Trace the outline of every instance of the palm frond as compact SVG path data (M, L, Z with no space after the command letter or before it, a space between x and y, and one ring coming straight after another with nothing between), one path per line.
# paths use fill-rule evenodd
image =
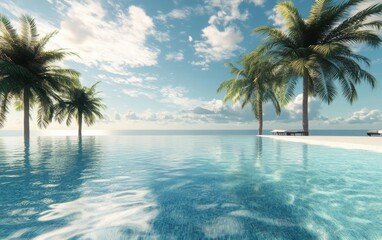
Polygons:
M37 52L41 52L44 48L51 38L58 34L58 31L53 31L47 34L39 40L37 42L35 45L35 51Z
M326 42L340 38L359 29L367 26L372 28L375 27L377 28L380 27L380 22L382 21L376 21L373 23L365 26L364 21L371 16L376 15L380 15L382 12L382 4L377 4L369 7L357 13L353 16L341 22L340 24L329 31L323 41ZM358 1L350 1L352 6L353 6L363 1L360 0L356 0Z
M305 28L305 23L301 16L300 15L298 10L295 6L292 1L288 1L284 2L279 2L276 6L277 11L281 13L284 18L286 23L288 27L289 34L294 36L294 39L302 40L302 33L304 32Z
M6 39L6 41L16 42L18 37L17 38L17 33L15 29L13 27L9 19L4 16L5 15L0 14L0 31L2 34L2 36L0 36L1 39Z
M7 114L9 111L9 110L8 106L10 101L12 97L13 96L6 93L5 93L1 95L0 108L0 126L1 128L4 127L4 122L5 124Z
M321 19L325 12L326 10L327 12L328 7L332 6L332 0L316 0L314 4L312 6L310 10L309 15L306 21L307 25L313 25L313 24L317 25L317 24Z
M35 22L33 18L27 15L23 15L20 20L21 24L21 43L28 47L30 47L34 45L36 43L38 35L37 30L37 28Z

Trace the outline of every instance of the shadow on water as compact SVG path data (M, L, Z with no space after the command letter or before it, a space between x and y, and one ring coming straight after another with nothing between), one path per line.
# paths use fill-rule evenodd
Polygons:
M287 239L317 239L312 233L301 227L304 217L294 211L296 207L291 204L287 196L278 182L270 181L265 166L270 156L264 155L264 148L262 138L257 138L253 147L253 153L244 148L249 147L236 145L231 142L223 142L219 149L223 149L218 159L187 159L189 167L186 174L176 174L168 172L161 172L153 173L153 183L151 188L158 205L159 213L152 222L153 231L163 239ZM222 159L227 159L223 164L214 164Z
M29 239L37 236L47 227L58 226L62 224L62 220L50 221L40 221L41 213L49 208L49 205L70 201L79 197L81 191L80 187L83 182L82 176L84 171L95 171L94 166L98 160L99 150L96 146L94 137L89 137L80 141L76 138L67 137L63 138L40 137L32 141L27 145L23 146L21 142L15 143L18 149L12 149L12 153L9 152L9 143L3 142L10 139L0 139L0 185L0 203L1 207L0 212L1 216L0 225L0 238L24 238Z

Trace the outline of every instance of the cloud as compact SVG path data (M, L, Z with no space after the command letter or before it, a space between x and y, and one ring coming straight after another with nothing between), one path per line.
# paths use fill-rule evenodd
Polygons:
M341 116L342 117L335 117L328 119L325 120L325 123L329 124L338 125L344 125L351 124L349 125L360 124L381 124L382 122L382 111L378 109L373 109L371 110L366 108L362 108L361 110L356 111L351 114L351 116L346 118Z
M172 19L179 20L183 20L189 18L192 14L201 15L205 13L205 8L199 5L198 5L194 7L187 7L189 6L179 9L174 9L169 12L165 14L161 13L155 17L157 19L163 22L167 22L169 20L174 20Z
M176 117L177 116L172 113L164 111L156 112L151 111L153 110L147 109L147 110L141 113L134 113L134 116L137 116L137 120L141 121L158 122L163 124L173 120L175 120Z
M243 123L245 124L254 122L254 116L250 114L248 119L243 111L236 111L229 106L225 106L216 112L200 107L190 110L183 110L176 112L163 111L155 112L149 109L143 112L139 113L131 111L125 114L125 119L129 121L155 122L161 124L173 123L184 124L213 123L230 123L234 122L239 123Z
M202 114L200 115L207 114L214 114L214 112L210 110L206 109L202 107L198 107L194 108L191 112L195 114Z
M255 3L255 6L264 6L264 4L266 0L250 0L250 3L251 1L254 5Z
M239 28L234 25L234 21L245 21L248 17L248 11L241 12L239 7L243 0L224 1L216 0L205 0L206 7L209 12L215 12L210 17L208 21L209 25L202 29L201 37L202 39L194 42L194 48L196 55L201 59L196 61L190 62L194 65L201 66L203 70L207 70L210 63L216 61L228 59L235 55L235 52L242 49L239 44L243 41L244 38Z
M18 18L23 15L29 13L26 10L19 7L15 4L12 3L0 2L0 7L4 9L13 16L13 17ZM33 14L30 13L28 14L35 15L35 13Z
M142 8L132 5L124 12L118 9L113 9L117 14L110 16L111 11L106 11L99 1L88 0L84 2L70 1L64 13L62 13L59 32L56 44L67 48L79 54L80 58L73 58L74 61L80 62L88 66L95 67L116 74L122 74L126 71L126 67L131 67L152 66L157 64L157 58L160 52L158 48L148 45L147 40L149 36L157 36L157 40L163 41L168 39L168 34L159 32L155 28L152 18L146 14Z
M185 19L189 16L191 15L191 8L186 8L182 9L174 9L168 13L166 14L161 14L156 17L158 19L161 21L165 22L169 19Z
M336 117L334 118L328 119L324 122L327 124L336 125L345 123L344 122L344 118L342 117Z
M131 111L128 112L124 115L126 120L138 120L139 118L136 114L135 112Z
M364 108L360 110L353 113L349 118L345 119L345 123L346 122L350 124L355 124L362 123L366 124L381 123L382 121L382 111L378 109L368 110L370 109Z
M297 122L302 120L302 93L298 95L282 109L280 117L276 115L274 107L271 103L265 103L263 109L264 117L263 117L265 121L272 121L293 122ZM315 98L309 97L308 112L309 116L309 120L327 120L327 118L321 115L321 111L322 107L321 105L321 101Z
M131 97L139 97L143 96L149 98L149 99L153 99L155 96L152 94L148 93L145 91L140 90L136 89L123 89L122 92L127 95Z
M119 77L112 76L108 76L104 74L98 74L96 77L100 80L109 84L117 84L130 85L136 87L138 87L144 89L149 89L153 90L157 88L154 84L154 82L158 80L157 77L149 74L143 73L135 73L129 72L122 76L117 76Z
M302 105L303 95L302 93L298 95L297 95L294 100L287 104L284 108L286 112L288 112L290 119L294 119L299 118L302 116ZM321 101L320 101L316 98L309 97L309 102L308 106L309 118L313 120L318 118L321 107Z
M188 39L188 41L191 42L193 41L192 35L191 37L189 34Z
M0 2L0 8L4 9L7 13L11 15L12 16L6 16L9 17L11 21L12 20L17 20L17 23L16 21L12 22L13 26L19 31L21 29L17 29L20 25L18 20L21 16L26 14L32 16L35 20L37 25L38 31L38 33L42 36L49 33L54 31L58 29L53 24L42 17L41 18L40 14L34 11L29 9L27 10L20 7L13 2L12 3ZM54 37L53 40L55 39Z
M183 87L164 86L166 87L162 87L160 91L162 98L159 102L166 103L179 107L179 106L186 109L190 109L199 106L202 101L198 99L192 99L185 96L187 92L187 90Z
M159 32L157 30L153 37L158 41L161 42L166 42L170 41L170 36L168 32Z
M168 86L161 89L162 99L159 101L175 105L178 111L161 111L155 112L149 109L140 113L132 111L128 111L124 116L128 121L145 122L155 122L159 124L165 124L174 123L178 124L196 125L201 123L206 124L235 124L243 126L257 122L250 106L246 106L243 110L239 104L224 104L222 100L218 99L213 99L208 101L204 101L199 99L191 99L185 96L187 92L185 88L181 87L176 87ZM277 117L273 106L269 103L264 104L264 120L270 124L271 122L288 123L296 123L301 121L301 106L302 94L300 94L290 103L287 106L280 117ZM309 107L309 116L311 120L329 121L330 120L320 115L321 103L317 100L311 97Z
M135 84L142 83L143 81L143 79L139 77L133 76L126 78L114 77L110 78L112 82L120 84L120 83L129 84Z
M180 52L173 52L166 54L166 60L178 62L183 60L184 59L184 55L182 51L178 51Z
M205 2L210 9L218 9L218 12L210 17L208 23L212 25L217 24L221 24L225 26L234 20L238 20L245 21L248 17L248 11L244 11L244 13L241 13L239 7L243 0L219 1L221 0L205 0Z
M191 64L195 65L208 66L209 62L225 60L232 57L235 51L241 49L239 43L243 41L243 36L238 28L232 26L228 27L221 31L214 25L210 25L202 30L202 41L195 41L194 47L197 55L204 60L199 61L195 61Z

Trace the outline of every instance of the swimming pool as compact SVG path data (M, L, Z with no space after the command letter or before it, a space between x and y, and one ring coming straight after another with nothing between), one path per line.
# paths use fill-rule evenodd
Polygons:
M209 239L379 239L382 235L382 154L358 150L349 150L281 141L252 136L106 136L84 137L81 142L75 137L40 137L32 139L30 147L25 150L21 137L0 138L0 239Z

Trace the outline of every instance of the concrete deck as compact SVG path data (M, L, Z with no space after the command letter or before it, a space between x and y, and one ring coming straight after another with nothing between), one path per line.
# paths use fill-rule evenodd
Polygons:
M378 152L382 152L382 137L354 136L288 136L266 135L262 135L261 137L271 138L277 140L285 141L300 142L309 144L322 145L332 147L342 148L349 149L359 149Z

